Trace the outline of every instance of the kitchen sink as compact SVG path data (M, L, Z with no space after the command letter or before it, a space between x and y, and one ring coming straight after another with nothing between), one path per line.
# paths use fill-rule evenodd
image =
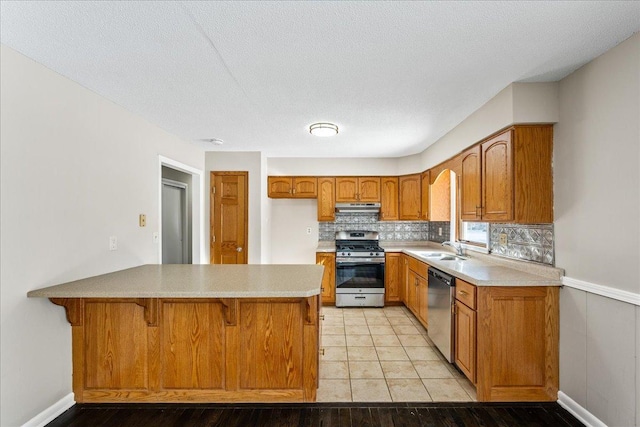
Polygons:
M453 260L458 261L463 261L467 259L466 257L452 254L450 253L437 252L415 251L416 254L421 257L435 259L443 261L449 261Z

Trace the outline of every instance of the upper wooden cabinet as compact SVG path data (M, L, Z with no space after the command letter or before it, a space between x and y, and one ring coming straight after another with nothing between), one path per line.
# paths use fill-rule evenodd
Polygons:
M461 206L461 219L471 221L531 223L553 223L552 143L553 131L552 125L526 125L512 127L499 134L488 139L461 154L460 194Z
M381 201L380 220L395 221L399 219L399 215L398 210L399 206L398 199L399 192L398 185L398 177L381 177Z
M331 177L317 177L317 184L318 190L317 217L318 221L335 221L335 178Z
M268 196L272 198L317 198L317 177L286 177L268 176Z
M431 195L430 200L431 204L430 209L430 221L450 221L451 215L451 173L450 169L444 169L439 173L431 187Z
M429 208L430 200L430 170L426 170L421 175L421 219L429 221L430 217L430 212Z
M381 193L380 189L381 185L381 181L380 177L338 177L336 180L336 202L380 202L381 196L380 198Z
M460 215L462 220L481 220L481 215L480 211L481 205L481 164L480 145L477 145L460 154L461 171L459 179L460 181L459 189L460 193Z
M421 197L421 183L422 179L421 174L413 174L399 177L399 220L418 220L422 219L422 215L421 210L422 206Z

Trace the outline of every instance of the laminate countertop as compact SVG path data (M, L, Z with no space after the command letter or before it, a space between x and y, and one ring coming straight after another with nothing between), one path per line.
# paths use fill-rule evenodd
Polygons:
M425 256L432 252L455 254L447 247L443 247L439 244L431 242L380 242L380 246L388 253L405 253L431 266L477 286L562 286L561 281L564 271L558 268L542 264L508 259L497 256L468 251L464 260L441 260L437 258ZM335 242L322 242L318 247L318 252L335 252Z
M140 266L31 291L26 296L31 297L60 298L249 298L308 297L320 294L320 290L324 267L319 265L190 265L182 264L160 265L153 264Z

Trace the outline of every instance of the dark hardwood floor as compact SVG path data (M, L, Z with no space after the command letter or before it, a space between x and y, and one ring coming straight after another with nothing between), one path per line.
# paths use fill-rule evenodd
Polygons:
M90 404L75 405L50 423L47 427L100 427L134 426L141 427L197 426L243 427L262 426L329 427L356 427L483 426L509 427L520 426L584 426L556 403L317 403L313 404Z

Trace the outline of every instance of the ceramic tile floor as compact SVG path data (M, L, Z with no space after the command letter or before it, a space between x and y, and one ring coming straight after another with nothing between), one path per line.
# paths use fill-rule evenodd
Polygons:
M427 332L409 310L404 307L395 306L382 308L348 308L322 307L323 316L321 344L326 352L320 358L319 385L317 402L455 402L476 400L475 388L455 367L447 362L433 345L427 336Z

